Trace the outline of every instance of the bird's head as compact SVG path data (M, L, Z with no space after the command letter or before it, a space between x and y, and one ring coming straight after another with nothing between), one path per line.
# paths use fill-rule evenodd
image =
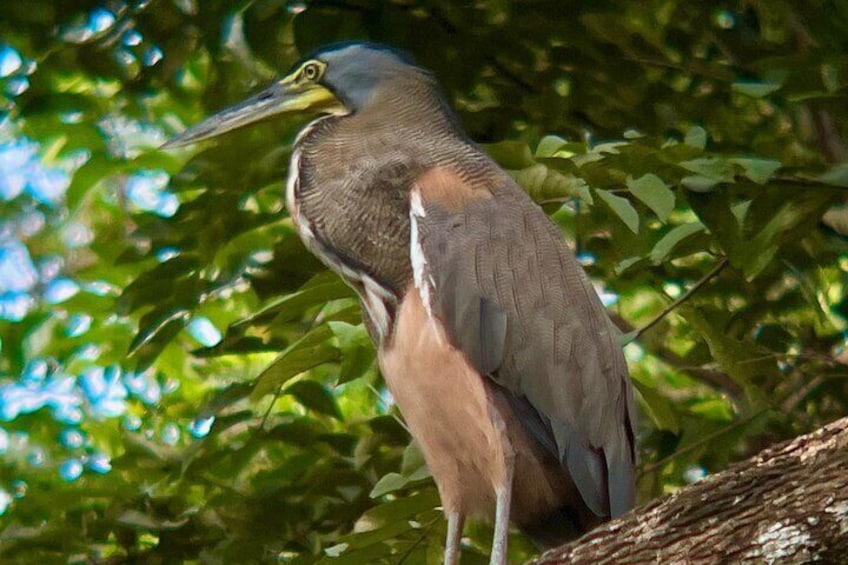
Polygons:
M163 147L177 147L213 138L238 128L282 114L301 113L346 115L365 109L379 94L389 92L395 82L411 78L420 82L430 74L418 67L402 52L378 44L364 43L347 43L326 47L314 52L297 63L285 76L254 96L221 111L189 129L167 143Z

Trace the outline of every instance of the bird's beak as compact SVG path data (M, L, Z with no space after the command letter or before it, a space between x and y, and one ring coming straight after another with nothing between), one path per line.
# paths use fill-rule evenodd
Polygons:
M347 110L330 90L319 84L297 84L287 77L246 100L223 110L187 130L164 144L161 148L174 148L213 138L241 127L282 114L307 111L333 113L343 113Z

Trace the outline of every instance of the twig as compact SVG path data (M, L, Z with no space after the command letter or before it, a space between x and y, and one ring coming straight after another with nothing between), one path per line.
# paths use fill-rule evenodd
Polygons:
M431 520L421 528L421 533L417 538L405 552L401 554L399 559L396 563L396 565L402 565L411 556L413 551L425 540L434 526L440 520L440 516Z
M785 413L792 413L805 398L816 388L821 385L824 380L823 376L815 376L798 390L790 395L785 401L781 403L781 410Z
M402 427L411 435L411 433L408 428L404 421L399 417L396 410L392 410L389 406L389 415ZM370 391L376 396L379 402L383 402L384 400L380 392L376 388L373 384L369 383L368 382L367 386Z
M689 365L681 356L662 344L647 343L643 342L643 344L653 356L677 370L686 373L695 379L715 388L726 392L735 398L743 393L742 388L730 377L725 373L700 366ZM615 313L609 313L615 324L624 335L635 331L634 327L626 320Z
M670 304L652 320L636 332L632 339L636 340L644 333L656 325L667 315L672 311L690 298L696 292L717 275L729 264L728 260L725 256L715 267L696 283L684 294Z
M255 429L255 433L263 431L274 405L281 395L282 395L284 384L281 384L277 389L267 409L263 415L259 424Z
M723 435L735 429L752 421L772 408L767 406L740 419L700 439L685 447L680 449L669 455L642 468L639 472L639 478L662 467L669 462L695 450Z

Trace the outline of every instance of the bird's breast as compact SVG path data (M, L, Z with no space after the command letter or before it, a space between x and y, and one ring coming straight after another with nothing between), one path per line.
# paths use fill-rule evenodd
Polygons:
M290 165L286 191L287 206L300 236L309 250L357 291L372 325L381 340L390 334L399 295L411 279L408 186L415 167L401 155L388 151L377 153L359 152L348 144L333 142L332 138L314 142L312 138L326 127L325 122L316 122L303 131L296 142Z

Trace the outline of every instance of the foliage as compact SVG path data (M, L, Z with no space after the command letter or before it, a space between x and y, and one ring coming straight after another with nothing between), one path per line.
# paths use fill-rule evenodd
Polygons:
M666 493L774 442L812 429L846 412L845 333L848 231L844 206L848 177L848 9L844 3L782 1L699 3L665 0L619 3L393 1L389 2L174 1L62 2L4 2L0 67L5 109L0 126L0 272L1 404L0 551L4 562L148 562L437 563L445 530L434 486L381 382L353 294L303 249L284 210L283 187L291 140L303 122L275 122L231 134L214 146L162 153L157 147L176 132L252 91L316 46L342 39L373 39L405 48L436 73L469 131L555 219L596 281L622 330L640 405L641 499ZM483 562L491 530L472 525L463 562ZM516 561L533 553L517 533L510 549Z

